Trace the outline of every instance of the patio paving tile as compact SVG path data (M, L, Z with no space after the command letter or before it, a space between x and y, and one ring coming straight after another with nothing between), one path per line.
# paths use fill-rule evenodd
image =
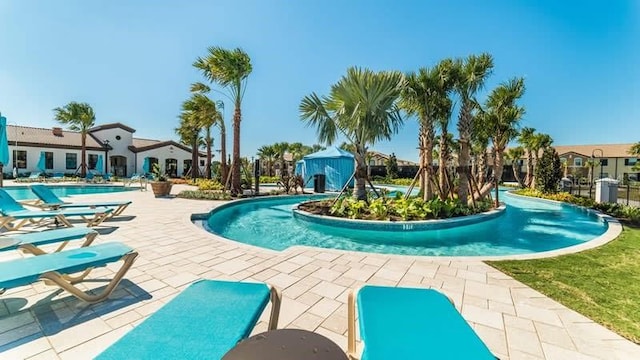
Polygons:
M9 290L0 299L0 359L37 358L72 359L93 357L156 311L191 283L200 278L258 281L268 282L282 291L283 295L279 327L296 327L318 332L346 349L346 299L350 291L366 283L391 286L430 287L442 291L453 300L457 308L495 355L503 360L538 359L640 359L640 347L506 275L479 261L428 257L373 254L305 247L293 247L281 252L249 246L218 237L190 224L189 213L205 213L221 202L175 199L155 199L150 192L132 192L82 196L84 201L129 199L134 200L126 214L136 216L130 220L105 222L96 243L121 241L137 249L140 255L130 272L108 301L94 305L88 305L41 283ZM252 333L266 331L270 304ZM94 274L109 278L119 264L95 270ZM0 253L0 260L21 255ZM100 287L104 283L88 283L88 288ZM185 186L174 186L175 193Z

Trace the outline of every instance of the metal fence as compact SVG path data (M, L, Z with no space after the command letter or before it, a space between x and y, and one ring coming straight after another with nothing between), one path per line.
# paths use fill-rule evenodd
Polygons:
M631 185L618 184L618 203L631 206L640 207L640 185L630 184ZM595 186L577 184L569 187L568 191L572 194L592 198L590 199L595 199L595 194L596 190Z

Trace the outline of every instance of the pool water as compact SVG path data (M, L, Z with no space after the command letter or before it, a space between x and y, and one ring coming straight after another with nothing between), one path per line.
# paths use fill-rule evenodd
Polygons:
M107 185L68 185L58 186L55 185L51 186L46 186L59 197L65 197L75 195L98 194L135 190L139 190L139 188L133 187L113 186ZM27 187L23 186L15 186L13 187L4 187L3 189L16 200L25 200L38 199L36 195Z
M408 232L352 229L313 224L293 217L291 209L296 204L311 198L311 196L281 197L234 203L230 206L213 211L204 225L207 230L232 240L275 250L282 250L295 245L301 245L357 251L397 254L445 256L484 256L526 254L557 249L579 244L593 239L607 231L607 224L596 216L575 207L516 197L501 191L500 200L507 205L506 212L497 218L479 223L448 229Z

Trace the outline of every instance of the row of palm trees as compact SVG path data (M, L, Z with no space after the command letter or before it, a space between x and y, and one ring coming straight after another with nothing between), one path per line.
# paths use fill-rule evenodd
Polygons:
M211 131L214 126L218 127L220 131L221 161L221 175L224 183L229 184L232 193L240 193L241 188L240 126L242 117L241 106L247 83L247 79L252 71L252 65L249 55L240 48L230 50L219 47L209 47L206 56L197 58L193 64L210 83L219 87L213 89L204 83L198 82L191 85L191 97L182 104L182 110L179 116L180 122L176 132L180 137L182 141L192 146L192 167L190 175L197 178L199 174L197 163L199 147L203 145L207 148L207 158L205 172L207 178L211 178L211 149L213 142ZM215 101L206 95L213 91L226 97L234 106L234 113L232 122L233 136L232 162L229 169L226 160L226 128L223 114L224 104L221 100Z
M437 181L432 168L434 149L438 148L439 164L447 164L453 158L452 151L457 152L457 197L465 202L486 196L496 182L500 182L504 160L504 153L509 142L518 136L518 124L525 112L524 108L517 104L525 92L524 79L515 77L501 84L491 92L482 105L476 97L493 71L493 58L488 54L480 54L461 59L444 59L434 66L421 68L416 72L405 74L395 71L374 72L368 69L352 68L332 87L329 95L322 97L314 93L303 98L300 105L301 120L308 125L316 127L318 138L323 143L332 144L340 134L354 146L356 163L354 197L365 199L366 166L365 157L369 146L382 139L390 139L403 123L402 112L417 118L419 124L418 143L421 173L420 186L425 199L432 199L436 194L441 198L453 197L454 183L446 166L439 166ZM452 147L449 125L454 113L454 104L457 100L459 104L457 127L459 136ZM495 181L487 183L488 149L490 141Z
M292 143L284 142L278 142L273 144L261 146L257 152L258 157L265 163L266 175L273 176L273 168L276 160L278 163L283 175L285 174L286 166L285 154L290 154L294 164L305 156L323 149L325 148L321 145L315 144L311 146L305 145L299 142Z

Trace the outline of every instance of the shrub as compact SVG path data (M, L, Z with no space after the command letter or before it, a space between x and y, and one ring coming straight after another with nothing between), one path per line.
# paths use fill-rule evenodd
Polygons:
M354 219L385 220L401 220L405 221L416 220L441 219L468 215L488 211L492 206L491 201L479 201L475 209L468 206L457 200L446 200L434 199L426 202L418 197L414 197L407 199L398 196L391 198L384 196L379 198L369 199L369 205L364 201L355 199L351 197L342 197L332 206L329 212L332 215L338 217L346 217Z
M541 198L570 203L576 205L594 209L619 219L624 219L632 223L640 223L640 208L614 203L597 203L592 199L574 195L564 192L553 194L545 194L538 190L532 189L521 189L513 192L520 195Z
M260 179L260 183L277 183L279 180L280 182L280 177L274 176L260 176L259 181Z
M199 191L201 190L194 191L190 190L186 190L181 192L176 196L181 198L203 200L230 200L231 198L229 193L216 192L208 191Z
M535 175L536 179L536 187L544 193L556 193L557 191L558 185L562 177L562 165L558 155L554 148L548 147L544 152L537 166Z
M223 185L219 182L215 180L205 179L199 178L197 179L188 181L190 185L193 185L198 186L198 189L202 191L209 190L223 190Z

